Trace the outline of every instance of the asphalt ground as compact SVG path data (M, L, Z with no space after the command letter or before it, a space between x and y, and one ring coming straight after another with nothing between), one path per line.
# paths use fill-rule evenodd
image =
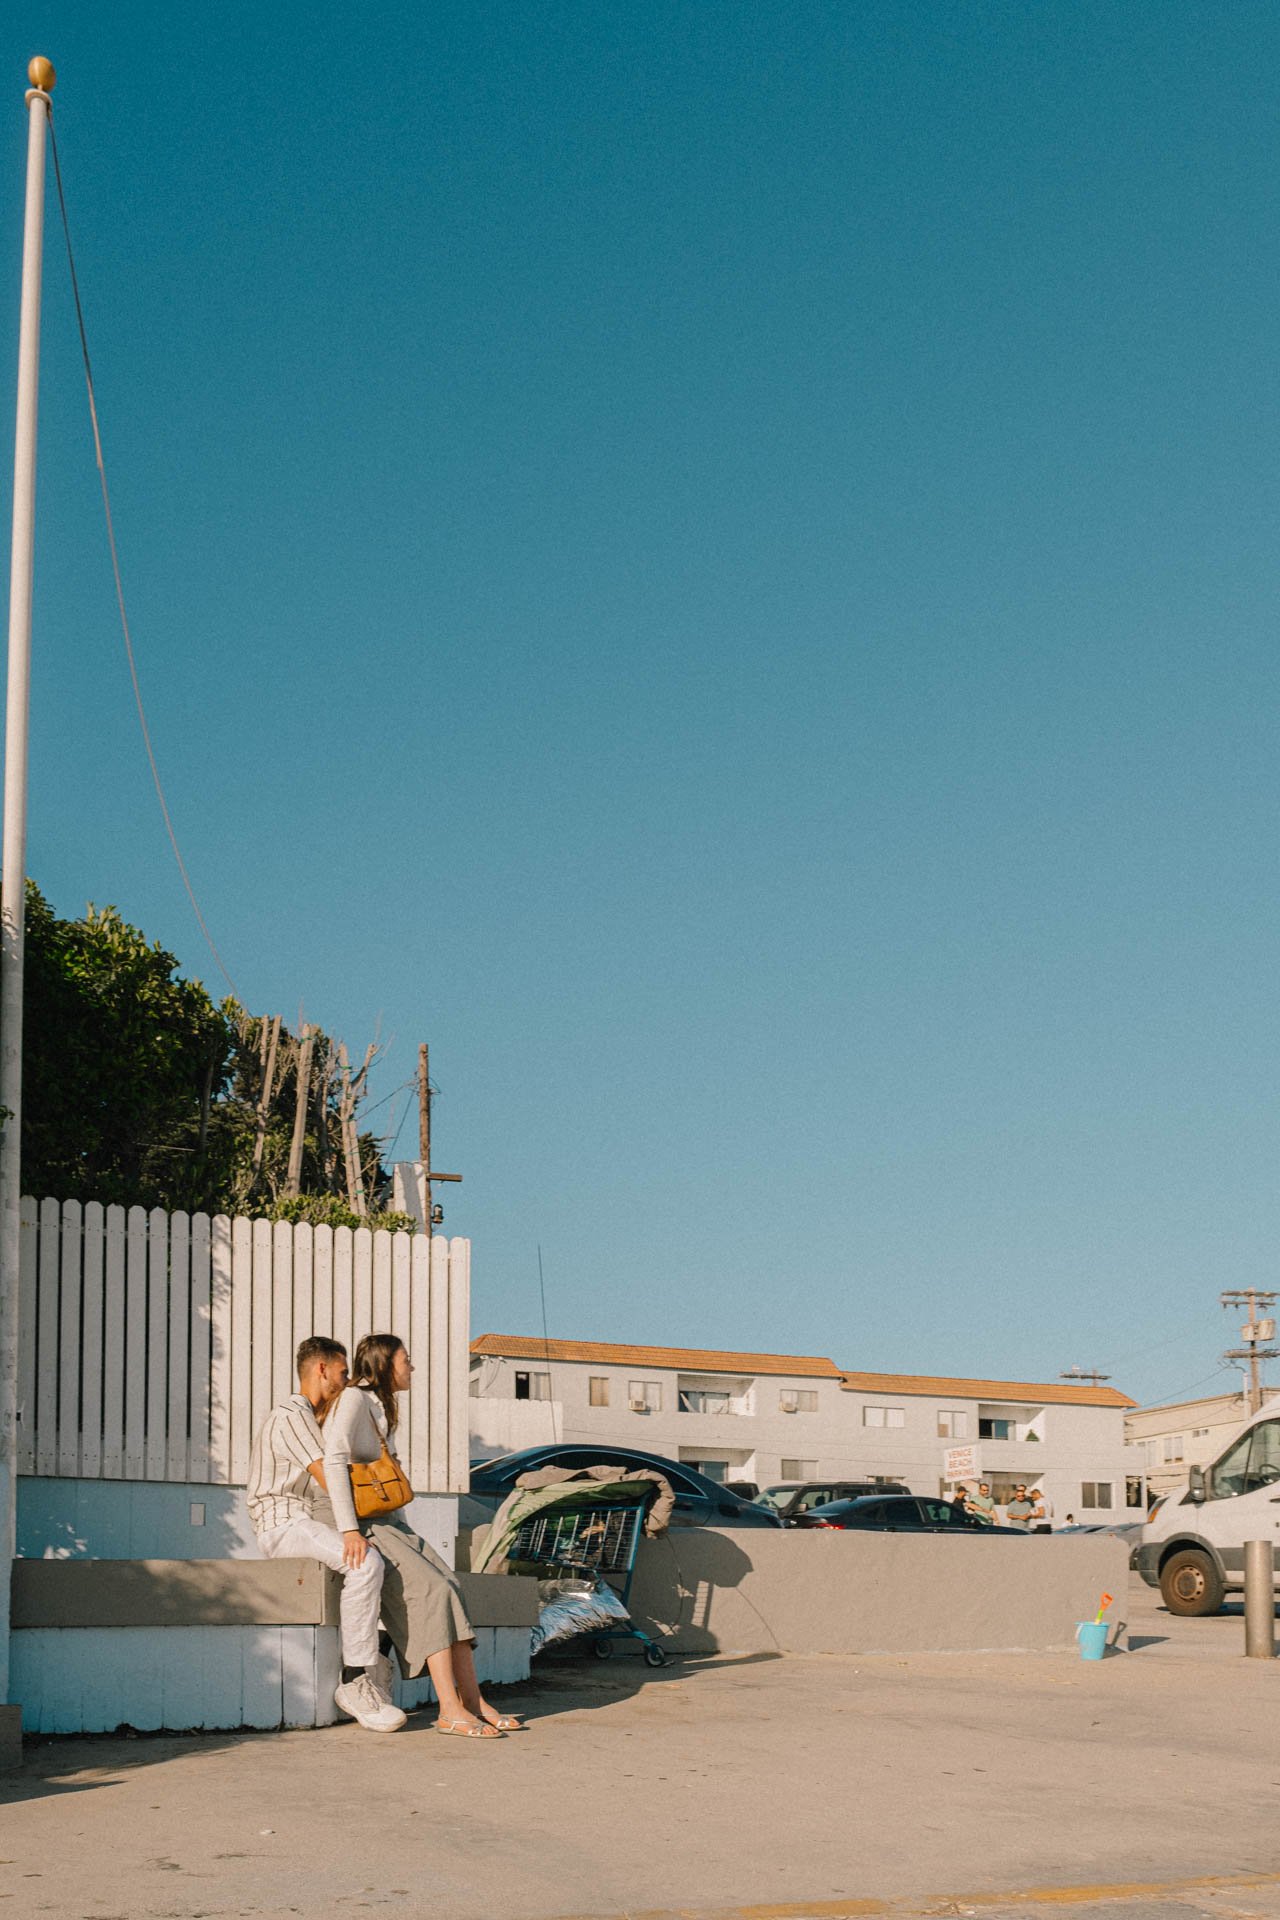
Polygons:
M1010 1916L1049 1907L1057 1914L1149 1920L1279 1920L1280 1664L1245 1660L1240 1616L1175 1621L1138 1582L1126 1599L1133 1652L1086 1664L1070 1653L698 1660L654 1672L633 1659L562 1662L500 1698L530 1715L528 1731L488 1744L438 1737L425 1714L396 1736L373 1736L352 1725L291 1734L50 1740L31 1744L23 1771L0 1784L0 1920L5 1913L91 1920L222 1920L222 1916L343 1915L372 1910L453 1920L831 1920L857 1915Z

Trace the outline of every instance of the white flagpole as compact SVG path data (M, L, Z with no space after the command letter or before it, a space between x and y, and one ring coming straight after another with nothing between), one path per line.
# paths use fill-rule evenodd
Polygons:
M30 90L25 94L29 124L18 369L2 833L0 841L0 1106L5 1109L0 1145L0 1580L0 1701L11 1703L9 1606L10 1572L16 1544L16 1457L18 1294L20 1252L22 1040L29 692L33 584L36 447L46 139L55 73L49 60L37 57L29 65ZM0 1725L0 1741L14 1729Z

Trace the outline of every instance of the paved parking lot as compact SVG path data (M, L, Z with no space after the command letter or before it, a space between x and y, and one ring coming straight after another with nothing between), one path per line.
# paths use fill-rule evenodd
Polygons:
M1177 1622L1137 1583L1126 1598L1135 1652L1090 1666L1068 1654L709 1659L653 1673L634 1660L562 1663L519 1694L531 1729L489 1746L438 1738L424 1719L387 1738L346 1726L315 1733L47 1742L0 1794L0 1912L84 1920L221 1920L221 1916L344 1915L370 1908L450 1920L673 1920L799 1920L870 1914L1001 1915L1036 1907L1141 1920L1280 1920L1280 1845L1276 1832L1280 1663L1245 1662L1240 1618Z

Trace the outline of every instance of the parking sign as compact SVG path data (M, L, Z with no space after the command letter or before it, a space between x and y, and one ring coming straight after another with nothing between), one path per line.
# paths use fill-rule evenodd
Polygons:
M943 1477L950 1481L980 1477L980 1448L973 1444L944 1448Z

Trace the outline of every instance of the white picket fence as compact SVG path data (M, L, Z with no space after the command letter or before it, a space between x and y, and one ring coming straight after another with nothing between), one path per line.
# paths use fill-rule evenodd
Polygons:
M416 1492L465 1492L468 1483L469 1241L404 1233L295 1225L254 1219L26 1198L23 1202L20 1282L18 1471L30 1475L238 1485L245 1482L252 1438L271 1406L294 1390L293 1356L298 1342L312 1332L334 1337L353 1354L356 1341L368 1331L394 1331L404 1339L415 1365L414 1388L403 1398L399 1450Z

